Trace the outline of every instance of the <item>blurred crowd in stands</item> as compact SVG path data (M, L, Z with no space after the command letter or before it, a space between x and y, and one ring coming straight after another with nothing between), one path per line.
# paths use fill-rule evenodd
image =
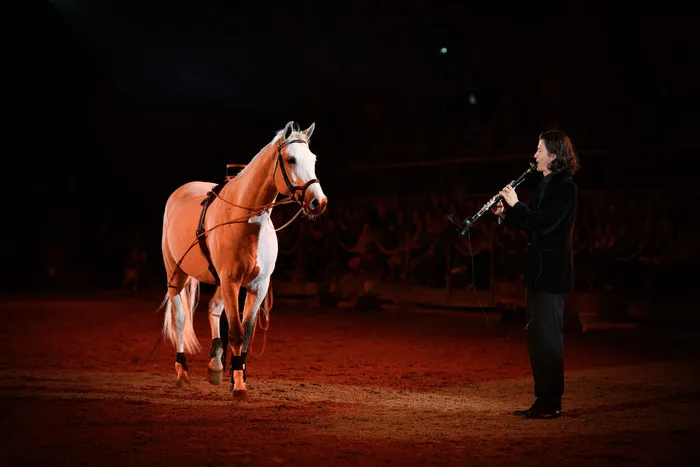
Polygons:
M394 282L400 281L436 288L464 288L489 289L491 281L513 282L521 279L523 253L528 241L527 233L498 225L490 212L480 218L467 236L459 235L456 227L447 220L449 214L455 212L467 217L479 211L486 200L475 197L450 199L441 195L417 198L384 198L358 199L344 204L329 205L330 212L315 221L300 221L279 232L280 252L276 273L277 278L327 283L348 272L370 276L378 280ZM614 289L628 294L669 292L680 293L690 282L687 276L698 259L698 243L694 219L674 210L665 198L653 192L608 193L610 192L580 192L579 210L574 237L576 291L595 292Z

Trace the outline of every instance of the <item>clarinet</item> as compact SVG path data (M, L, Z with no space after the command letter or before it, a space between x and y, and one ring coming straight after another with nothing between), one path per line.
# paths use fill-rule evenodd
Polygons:
M499 193L494 199L487 203L475 214L471 217L463 221L461 230L460 231L460 235L464 236L479 218L501 200L504 198ZM528 175L536 169L537 165L535 162L532 162L526 171L516 179L510 182L510 187L515 188L520 184L521 184Z

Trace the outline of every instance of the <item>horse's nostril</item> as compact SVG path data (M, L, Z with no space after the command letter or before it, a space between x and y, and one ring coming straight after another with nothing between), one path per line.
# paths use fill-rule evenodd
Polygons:
M320 203L318 199L314 198L310 203L310 206L311 210L316 210L319 206Z

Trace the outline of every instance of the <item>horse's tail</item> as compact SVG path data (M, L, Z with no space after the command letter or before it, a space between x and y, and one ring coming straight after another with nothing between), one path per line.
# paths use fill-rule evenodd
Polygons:
M195 354L201 350L201 346L196 336L193 325L193 317L198 303L200 292L200 285L199 281L189 276L187 280L179 294L185 315L185 319L183 333L182 337L183 341L184 352L188 354ZM163 334L177 349L177 333L174 324L172 309L172 302L167 295L161 306L165 305L165 312L163 330Z

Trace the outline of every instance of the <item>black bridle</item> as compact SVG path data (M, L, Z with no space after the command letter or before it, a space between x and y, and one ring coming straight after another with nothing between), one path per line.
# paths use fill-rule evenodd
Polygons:
M289 140L279 144L277 148L278 153L275 168L273 174L273 178L279 165L286 185L290 193L289 196L301 206L304 207L303 202L306 190L313 183L320 183L318 179L316 178L309 180L305 185L293 185L290 180L285 169L281 151L287 145L294 143L303 143L308 144L307 142L299 139ZM299 194L296 192L298 191L302 192Z

